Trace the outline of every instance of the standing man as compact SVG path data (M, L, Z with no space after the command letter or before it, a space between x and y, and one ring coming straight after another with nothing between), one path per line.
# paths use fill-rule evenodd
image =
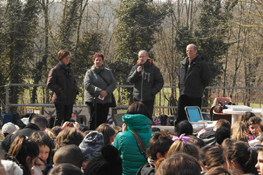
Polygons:
M152 62L148 55L148 52L144 50L140 50L138 54L138 59L136 65L133 66L129 74L128 79L133 85L134 83L133 93L133 97L134 101L140 101L144 103L148 109L151 115L152 115L153 111L155 95L162 89L164 82L162 75L158 67L155 66Z
M186 114L184 110L185 106L199 106L201 110L201 104L203 93L204 90L207 85L208 87L210 77L209 70L206 63L205 62L198 54L197 56L197 49L196 45L192 44L189 44L186 48L187 57L183 60L180 62L179 75L179 85L180 95L178 103L178 114L177 121L175 122L175 126L181 121L183 120L187 120Z

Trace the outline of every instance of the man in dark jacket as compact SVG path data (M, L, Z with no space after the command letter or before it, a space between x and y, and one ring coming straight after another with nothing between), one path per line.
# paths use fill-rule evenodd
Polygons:
M3 149L4 149L7 153L12 143L15 139L17 136L22 135L29 137L31 136L33 132L38 131L44 131L47 125L47 120L45 116L39 114L35 114L26 126L22 129L13 134L9 135L3 140L1 145Z
M178 103L178 115L177 120L175 123L176 126L180 121L185 120L187 120L186 114L184 110L185 106L199 106L201 109L201 99L203 95L203 92L206 86L208 86L210 77L209 69L208 69L207 65L203 59L198 55L197 54L197 49L196 45L192 44L189 44L186 48L187 57L182 61L180 62L179 75L179 85L180 95Z
M138 59L136 65L133 66L129 74L128 79L134 86L133 91L133 95L134 101L140 101L144 103L152 116L154 103L155 95L162 89L164 82L162 75L158 67L155 66L152 62L148 55L148 52L144 50L140 50L138 55Z

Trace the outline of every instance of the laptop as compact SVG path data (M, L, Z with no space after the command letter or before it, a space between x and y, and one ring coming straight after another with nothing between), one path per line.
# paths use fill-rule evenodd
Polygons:
M188 118L189 122L198 122L202 120L204 120L200 109L198 106L186 106L185 109L186 115Z

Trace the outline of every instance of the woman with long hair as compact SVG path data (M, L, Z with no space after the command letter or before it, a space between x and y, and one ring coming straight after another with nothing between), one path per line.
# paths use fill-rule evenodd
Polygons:
M242 174L252 173L253 174L257 174L257 170L255 167L255 166L257 162L257 152L250 147L249 147L248 143L247 143L243 141L237 141L230 145L230 146L227 150L226 148L225 157L227 165L229 171L232 170L237 170L242 171Z
M231 139L233 139L237 141L243 141L248 142L249 137L247 133L247 128L245 123L241 121L236 121L231 127Z
M6 157L7 160L11 160L17 162L17 164L21 167L23 171L23 175L31 175L31 169L32 169L39 154L39 150L38 146L35 142L31 141L29 141L27 137L22 135L18 136L16 138L11 145L11 146Z

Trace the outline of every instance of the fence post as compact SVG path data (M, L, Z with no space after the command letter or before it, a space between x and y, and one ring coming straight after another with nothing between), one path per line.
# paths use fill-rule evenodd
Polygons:
M8 113L8 94L9 88L9 84L7 85L5 85L6 92L6 96L5 107L5 112Z

